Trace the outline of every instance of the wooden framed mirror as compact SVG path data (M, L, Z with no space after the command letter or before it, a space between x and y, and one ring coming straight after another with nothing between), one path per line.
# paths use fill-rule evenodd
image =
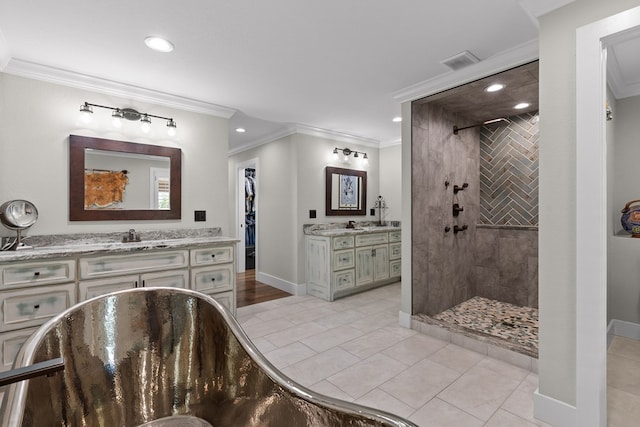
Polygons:
M353 216L366 215L367 172L363 171L332 167L326 167L326 187L325 216Z
M70 135L69 140L70 157L69 170L69 221L140 220L172 220L181 218L181 150L177 148L165 147L90 137Z

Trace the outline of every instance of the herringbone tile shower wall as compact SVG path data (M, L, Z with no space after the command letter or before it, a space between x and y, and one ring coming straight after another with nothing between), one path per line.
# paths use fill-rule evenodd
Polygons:
M479 224L538 226L538 220L538 120L537 113L509 117L512 123L507 127L502 127L492 131L484 126L481 131L480 154L480 211Z

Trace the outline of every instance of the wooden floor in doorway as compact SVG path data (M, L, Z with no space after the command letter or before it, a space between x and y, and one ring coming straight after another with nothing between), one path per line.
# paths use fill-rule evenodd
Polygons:
M251 269L237 275L237 286L236 301L237 307L241 307L290 296L291 294L281 290L260 282L255 279L255 269Z

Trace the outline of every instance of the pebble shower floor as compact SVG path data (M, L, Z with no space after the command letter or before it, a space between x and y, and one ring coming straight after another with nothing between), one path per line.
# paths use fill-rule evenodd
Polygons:
M502 302L481 297L474 297L462 303L432 317L435 320L469 330L473 332L492 336L514 344L519 347L524 347L537 356L538 348L538 309L529 307L522 307L508 303Z

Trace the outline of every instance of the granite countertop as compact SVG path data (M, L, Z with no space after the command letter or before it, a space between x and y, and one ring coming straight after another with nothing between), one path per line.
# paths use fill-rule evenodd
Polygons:
M308 235L323 236L337 236L344 235L363 234L381 232L398 231L402 230L400 226L383 225L383 226L367 224L356 224L354 228L346 228L346 224L339 223L323 224L308 225L304 226L304 234Z
M125 243L115 240L107 241L92 234L92 238L69 240L59 240L57 245L55 240L38 246L35 241L31 242L25 239L25 244L34 247L15 251L0 251L0 263L36 259L53 258L79 255L102 254L113 254L165 249L180 249L185 247L204 246L214 243L236 243L239 239L210 234L205 236L153 236L157 237L167 237L157 239L145 240Z

